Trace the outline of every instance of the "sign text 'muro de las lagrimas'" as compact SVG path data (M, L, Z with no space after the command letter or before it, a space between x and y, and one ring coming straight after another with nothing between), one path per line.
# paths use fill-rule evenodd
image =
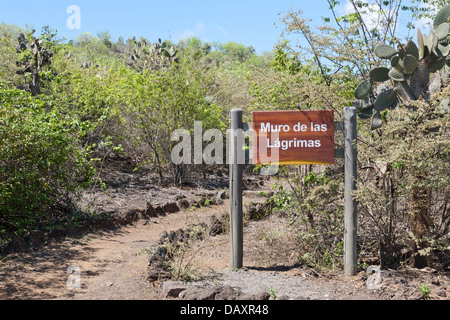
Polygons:
M334 125L334 112L331 110L321 110L317 111L287 111L253 112L253 156L254 164L291 165L314 164L334 164L335 158Z

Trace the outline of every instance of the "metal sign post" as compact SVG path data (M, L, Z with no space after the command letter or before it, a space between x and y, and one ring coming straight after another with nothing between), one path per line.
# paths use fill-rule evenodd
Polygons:
M241 134L243 137L243 111L240 109L233 109L231 112L231 118L230 149L230 175L229 173L230 181L230 234L231 256L230 264L233 269L241 269L243 266L243 218L242 169L243 165L239 160L239 156L243 151L242 139Z
M344 199L345 203L344 216L344 272L348 275L354 275L357 271L357 248L356 244L357 240L357 214L356 210L357 204L352 193L356 190L357 172L357 151L356 147L357 135L357 117L356 108L344 108L344 128L345 150L345 191Z
M328 164L334 162L334 158L345 158L345 168L344 251L344 273L353 276L357 270L357 256L356 243L357 233L356 202L352 192L356 190L357 168L357 153L356 149L357 127L356 108L344 108L344 122L334 122L334 115L328 111L306 111L298 113L273 113L261 112L253 115L253 124L245 126L253 129L253 164L257 164L260 159L259 149L260 145L259 133L263 128L266 134L272 128L282 129L289 134L279 135L280 144L278 148L267 136L263 142L267 142L271 148L279 149L284 152L275 162L279 164ZM244 136L243 110L234 108L231 112L231 131L229 137L230 193L230 223L231 267L240 270L243 266L243 218L242 173L245 157L243 152ZM343 149L334 150L334 131L344 130L345 144ZM288 147L303 149L289 151ZM300 116L305 118L295 118ZM278 123L274 124L278 119Z

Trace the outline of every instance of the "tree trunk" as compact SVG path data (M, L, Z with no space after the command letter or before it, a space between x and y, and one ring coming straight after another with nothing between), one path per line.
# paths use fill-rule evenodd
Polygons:
M419 253L419 251L425 249L428 245L427 239L430 235L430 231L432 224L432 220L429 214L431 199L431 193L429 189L416 187L412 189L411 209L412 213L411 222L411 228L414 236L413 245L413 265L417 268L423 268L428 265L427 256Z

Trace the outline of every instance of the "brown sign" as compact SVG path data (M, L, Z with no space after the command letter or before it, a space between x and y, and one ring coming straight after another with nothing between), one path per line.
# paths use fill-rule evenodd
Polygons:
M275 165L328 164L334 164L335 154L334 131L334 112L331 110L322 110L318 111L289 111L257 112L253 112L253 163L266 165L270 164Z

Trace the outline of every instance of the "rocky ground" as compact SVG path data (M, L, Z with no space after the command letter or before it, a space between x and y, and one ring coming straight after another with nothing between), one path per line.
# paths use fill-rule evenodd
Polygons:
M295 259L285 254L278 260L270 253L261 238L274 230L281 233L286 219L278 215L263 216L270 206L270 200L262 196L260 190L270 193L270 181L256 176L249 176L245 181L245 208L247 224L245 229L244 270L233 270L229 268L229 237L226 218L229 206L226 194L228 183L226 172L209 173L208 180L197 179L197 184L191 184L181 189L159 185L156 178L121 172L112 173L107 181L108 194L96 189L86 193L82 204L103 214L103 220L76 230L61 231L57 234L29 234L26 239L17 240L5 250L0 261L0 299L99 300L169 300L236 299L255 300L274 299L315 300L417 300L421 299L450 300L450 274L448 270L422 269L384 270L377 274L376 289L373 288L372 269L362 270L354 277L344 276L338 266L335 270L318 272L295 264ZM175 281L177 277L187 281ZM424 296L424 288L430 289Z

